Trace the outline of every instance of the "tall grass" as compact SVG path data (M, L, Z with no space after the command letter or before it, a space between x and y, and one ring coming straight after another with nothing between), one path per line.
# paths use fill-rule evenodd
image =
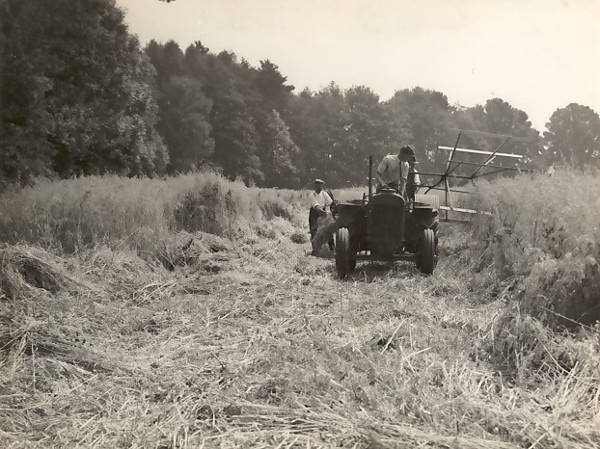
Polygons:
M597 262L600 257L600 180L596 173L585 173L564 169L551 176L539 174L479 183L474 208L491 212L490 216L481 215L474 220L472 230L471 257L478 260L479 275L484 274L492 280L498 299L505 303L489 333L476 344L502 374L513 384L526 391L550 414L543 424L546 433L528 447L598 447L600 436L598 432L599 406L600 326L586 326L600 319L600 275ZM559 441L553 436L560 423L570 423L558 433L576 437L571 441Z
M12 244L21 242L37 245L60 252L71 253L98 245L123 246L142 251L150 249L174 232L182 230L190 232L201 231L222 236L231 236L252 228L279 216L298 224L302 221L297 216L307 200L304 192L249 188L238 182L231 182L209 171L162 179L134 179L115 176L89 177L51 182L42 180L34 186L0 195L0 242Z
M547 321L556 321L560 317L584 323L593 323L600 318L600 273L598 263L600 259L600 178L596 172L584 173L564 169L557 171L553 177L541 174L479 183L476 208L493 212L491 217L480 217L474 224L474 238L478 242L477 251L493 268L498 279L505 282L519 300L521 309Z

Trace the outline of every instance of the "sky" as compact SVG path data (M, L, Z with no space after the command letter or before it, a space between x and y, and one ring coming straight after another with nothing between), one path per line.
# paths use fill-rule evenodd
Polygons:
M358 85L368 86L386 101L396 90L418 86L443 92L452 104L467 106L484 103L489 98L499 97L527 113L534 126L541 131L555 110L574 102L588 106L600 114L600 0L178 0L168 3L157 0L117 0L117 5L125 9L130 32L138 35L143 46L152 39L162 42L175 39L183 49L198 39L213 52L232 51L255 66L265 58L276 64L298 92L306 87L316 91L334 80L342 89Z

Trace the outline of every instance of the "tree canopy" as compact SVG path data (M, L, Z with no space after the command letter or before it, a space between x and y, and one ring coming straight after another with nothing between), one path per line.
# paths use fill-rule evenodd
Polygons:
M531 124L526 113L498 97L468 108L450 104L444 93L419 87L399 88L390 99L382 99L367 86L357 85L343 90L333 81L316 92L306 89L298 91L272 60L262 59L257 68L232 52L213 53L199 40L182 49L174 40L163 43L151 41L142 50L136 37L129 34L122 12L112 0L46 1L0 0L0 41L1 47L0 96L0 185L27 182L39 175L64 177L111 172L133 176L184 172L208 165L232 179L240 178L249 184L295 188L308 185L313 177L324 178L332 188L365 183L367 156L381 157L409 143L415 147L422 171L443 171L448 155L434 150L439 145L453 145L458 128L513 135L523 140L510 142L510 151L525 154L526 163L541 167L558 161L580 167L600 164L600 120L597 113L587 106L573 103L553 113L542 136ZM493 150L493 144L479 136L464 136L462 145Z
M2 89L3 94L1 151L3 156L0 172L3 182L24 180L32 176L56 173L61 176L110 172L130 174L150 174L163 172L168 160L167 151L156 129L158 109L152 90L155 79L155 69L140 50L137 38L129 34L123 20L123 13L109 0L54 1L34 0L23 2L16 0L2 0Z
M547 131L543 134L547 145L545 157L548 163L563 162L579 168L590 166L600 166L600 116L590 108L576 103L572 103L567 106L556 110L552 115L547 125Z

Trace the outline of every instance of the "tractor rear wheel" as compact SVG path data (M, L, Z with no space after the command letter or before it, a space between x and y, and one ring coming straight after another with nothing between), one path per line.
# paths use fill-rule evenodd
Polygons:
M424 229L417 262L417 266L422 273L429 275L433 273L437 260L437 253L435 233L432 229Z
M355 266L356 261L352 254L350 248L350 239L349 232L347 228L342 227L337 230L336 239L336 270L339 278L344 279L348 272L352 271ZM354 267L352 264L352 259L354 259Z

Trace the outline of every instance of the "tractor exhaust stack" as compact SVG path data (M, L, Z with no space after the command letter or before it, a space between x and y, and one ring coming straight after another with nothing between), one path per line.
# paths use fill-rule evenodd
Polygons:
M369 203L372 199L372 175L373 161L373 157L371 154L369 157L369 167L368 182L369 180L368 187L368 195Z

